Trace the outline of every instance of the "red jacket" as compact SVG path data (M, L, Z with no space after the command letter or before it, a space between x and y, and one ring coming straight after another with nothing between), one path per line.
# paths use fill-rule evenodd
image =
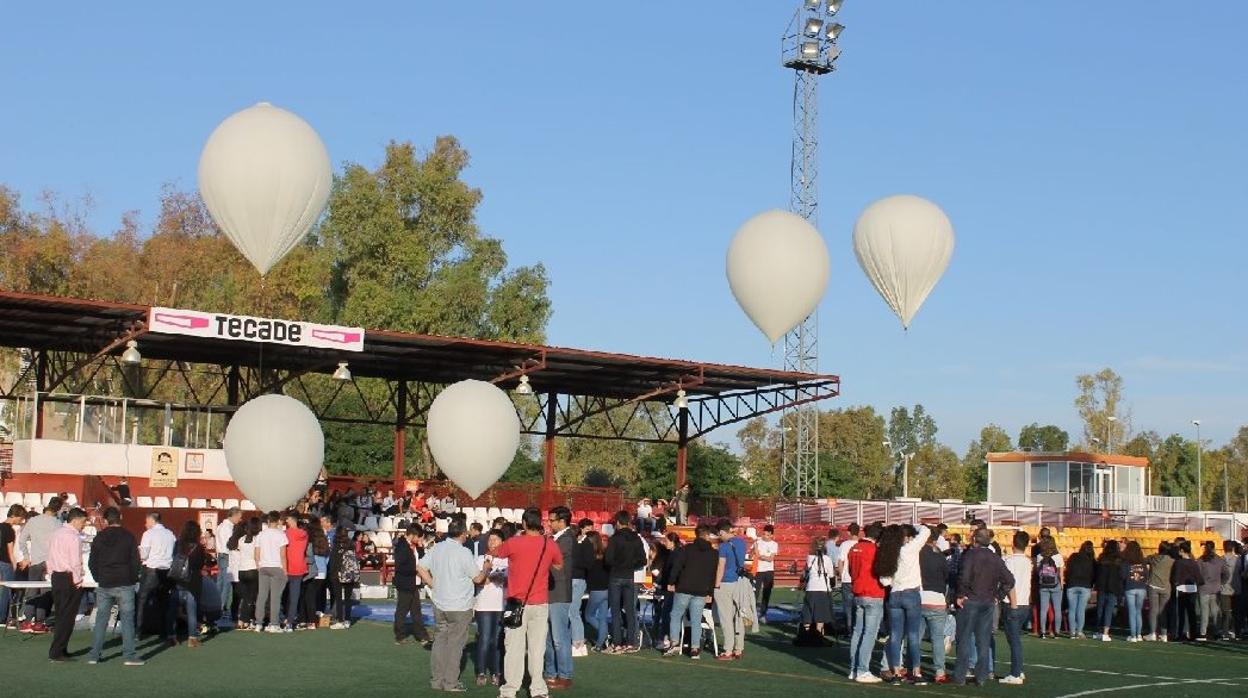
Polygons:
M849 573L851 577L854 596L883 599L885 595L884 589L879 583L872 570L877 548L876 543L867 539L863 539L853 546L848 555Z

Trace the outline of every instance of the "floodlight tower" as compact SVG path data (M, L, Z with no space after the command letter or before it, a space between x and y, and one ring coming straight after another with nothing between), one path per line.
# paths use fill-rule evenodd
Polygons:
M818 146L817 113L818 79L834 70L840 51L837 42L844 26L832 20L840 11L844 0L803 0L793 17L781 41L782 66L795 72L793 100L794 131L792 144L790 210L817 226L817 154ZM782 417L783 455L781 474L781 495L788 497L815 497L819 496L817 410L810 405L787 410ZM786 370L815 374L818 370L817 310L785 337L784 366Z

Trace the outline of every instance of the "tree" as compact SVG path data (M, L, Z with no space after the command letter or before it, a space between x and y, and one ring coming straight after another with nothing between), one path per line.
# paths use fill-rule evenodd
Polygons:
M1156 431L1150 430L1139 433L1122 446L1121 451L1123 454L1137 457L1144 457L1153 460L1157 451L1162 443L1162 439Z
M829 497L870 499L891 496L896 489L895 464L892 455L883 444L885 437L885 421L870 405L831 410L819 413L819 439L820 495Z
M1023 427L1020 431L1018 442L1018 448L1031 451L1057 453L1067 451L1069 444L1069 434L1059 427L1051 424L1042 426L1037 423L1033 423Z
M748 482L741 476L741 460L724 446L706 444L700 441L693 441L688 445L687 460L687 472L692 491L699 497L719 497L743 495L749 493ZM675 491L675 465L678 447L674 444L648 444L644 448L638 463L638 478L626 488L631 496L669 499Z
M750 484L752 490L762 493L779 493L779 475L782 455L780 434L778 430L770 429L765 417L757 417L746 422L737 434L742 453L742 465L744 476Z
M1088 445L1100 442L1106 450L1124 442L1129 431L1129 414L1118 414L1122 399L1123 379L1109 367L1096 373L1079 375L1075 380L1079 392L1074 402L1083 423L1083 444Z
M937 427L934 419L929 415L921 404L916 404L912 412L904 406L894 407L891 412L888 427L888 440L895 453L913 453L923 446L935 446Z
M1154 491L1165 496L1187 496L1189 509L1197 505L1196 489L1197 475L1197 450L1196 443L1178 434L1173 434L1158 444L1152 460Z
M990 424L981 429L979 439L970 443L962 462L966 483L963 498L969 502L979 502L987 499L987 454L993 452L1007 452L1015 450L1009 436L1002 428L995 424Z
M934 500L942 498L961 498L966 490L966 478L962 463L953 450L941 444L921 445L910 462L909 473L909 496L929 500Z

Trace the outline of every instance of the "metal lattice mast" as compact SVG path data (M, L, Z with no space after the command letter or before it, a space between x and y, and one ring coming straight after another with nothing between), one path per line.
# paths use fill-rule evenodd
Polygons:
M840 11L843 0L803 0L782 40L782 64L795 73L793 100L794 129L791 158L791 187L790 210L818 226L817 163L818 141L817 117L818 78L834 70L840 52L836 42L844 26L829 20ZM810 405L786 410L782 416L783 456L781 471L781 496L786 497L819 497L818 438L818 410ZM818 372L818 319L816 310L784 338L784 366L786 370L813 374Z

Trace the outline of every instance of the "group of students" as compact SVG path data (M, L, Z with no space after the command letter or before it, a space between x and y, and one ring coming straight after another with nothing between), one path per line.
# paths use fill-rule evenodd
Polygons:
M1003 547L982 521L975 521L966 547L958 534L947 535L947 527L871 524L861 530L853 523L838 542L838 530L813 541L803 581L805 595L799 636L821 638L833 619L831 592L840 580L850 635L851 669L848 677L861 683L927 683L921 668L920 645L925 629L931 641L934 682L962 684L969 680L982 683L993 678L994 633L1002 624L1011 653L1010 671L1000 683L1021 685L1025 680L1021 637L1029 625L1038 637L1053 638L1066 618L1068 637L1083 640L1089 601L1095 591L1097 639L1109 643L1120 607L1126 606L1127 642L1234 639L1248 617L1248 560L1240 543L1226 540L1219 556L1212 541L1204 543L1197 557L1187 539L1162 543L1155 555L1146 558L1137 541L1105 540L1098 555L1089 540L1067 559L1063 559L1047 527L1034 540L1024 531L1015 531ZM878 675L871 672L872 652L882 624L887 638ZM958 651L952 675L947 671L946 656L956 643ZM1148 605L1149 633L1144 635L1144 608Z

